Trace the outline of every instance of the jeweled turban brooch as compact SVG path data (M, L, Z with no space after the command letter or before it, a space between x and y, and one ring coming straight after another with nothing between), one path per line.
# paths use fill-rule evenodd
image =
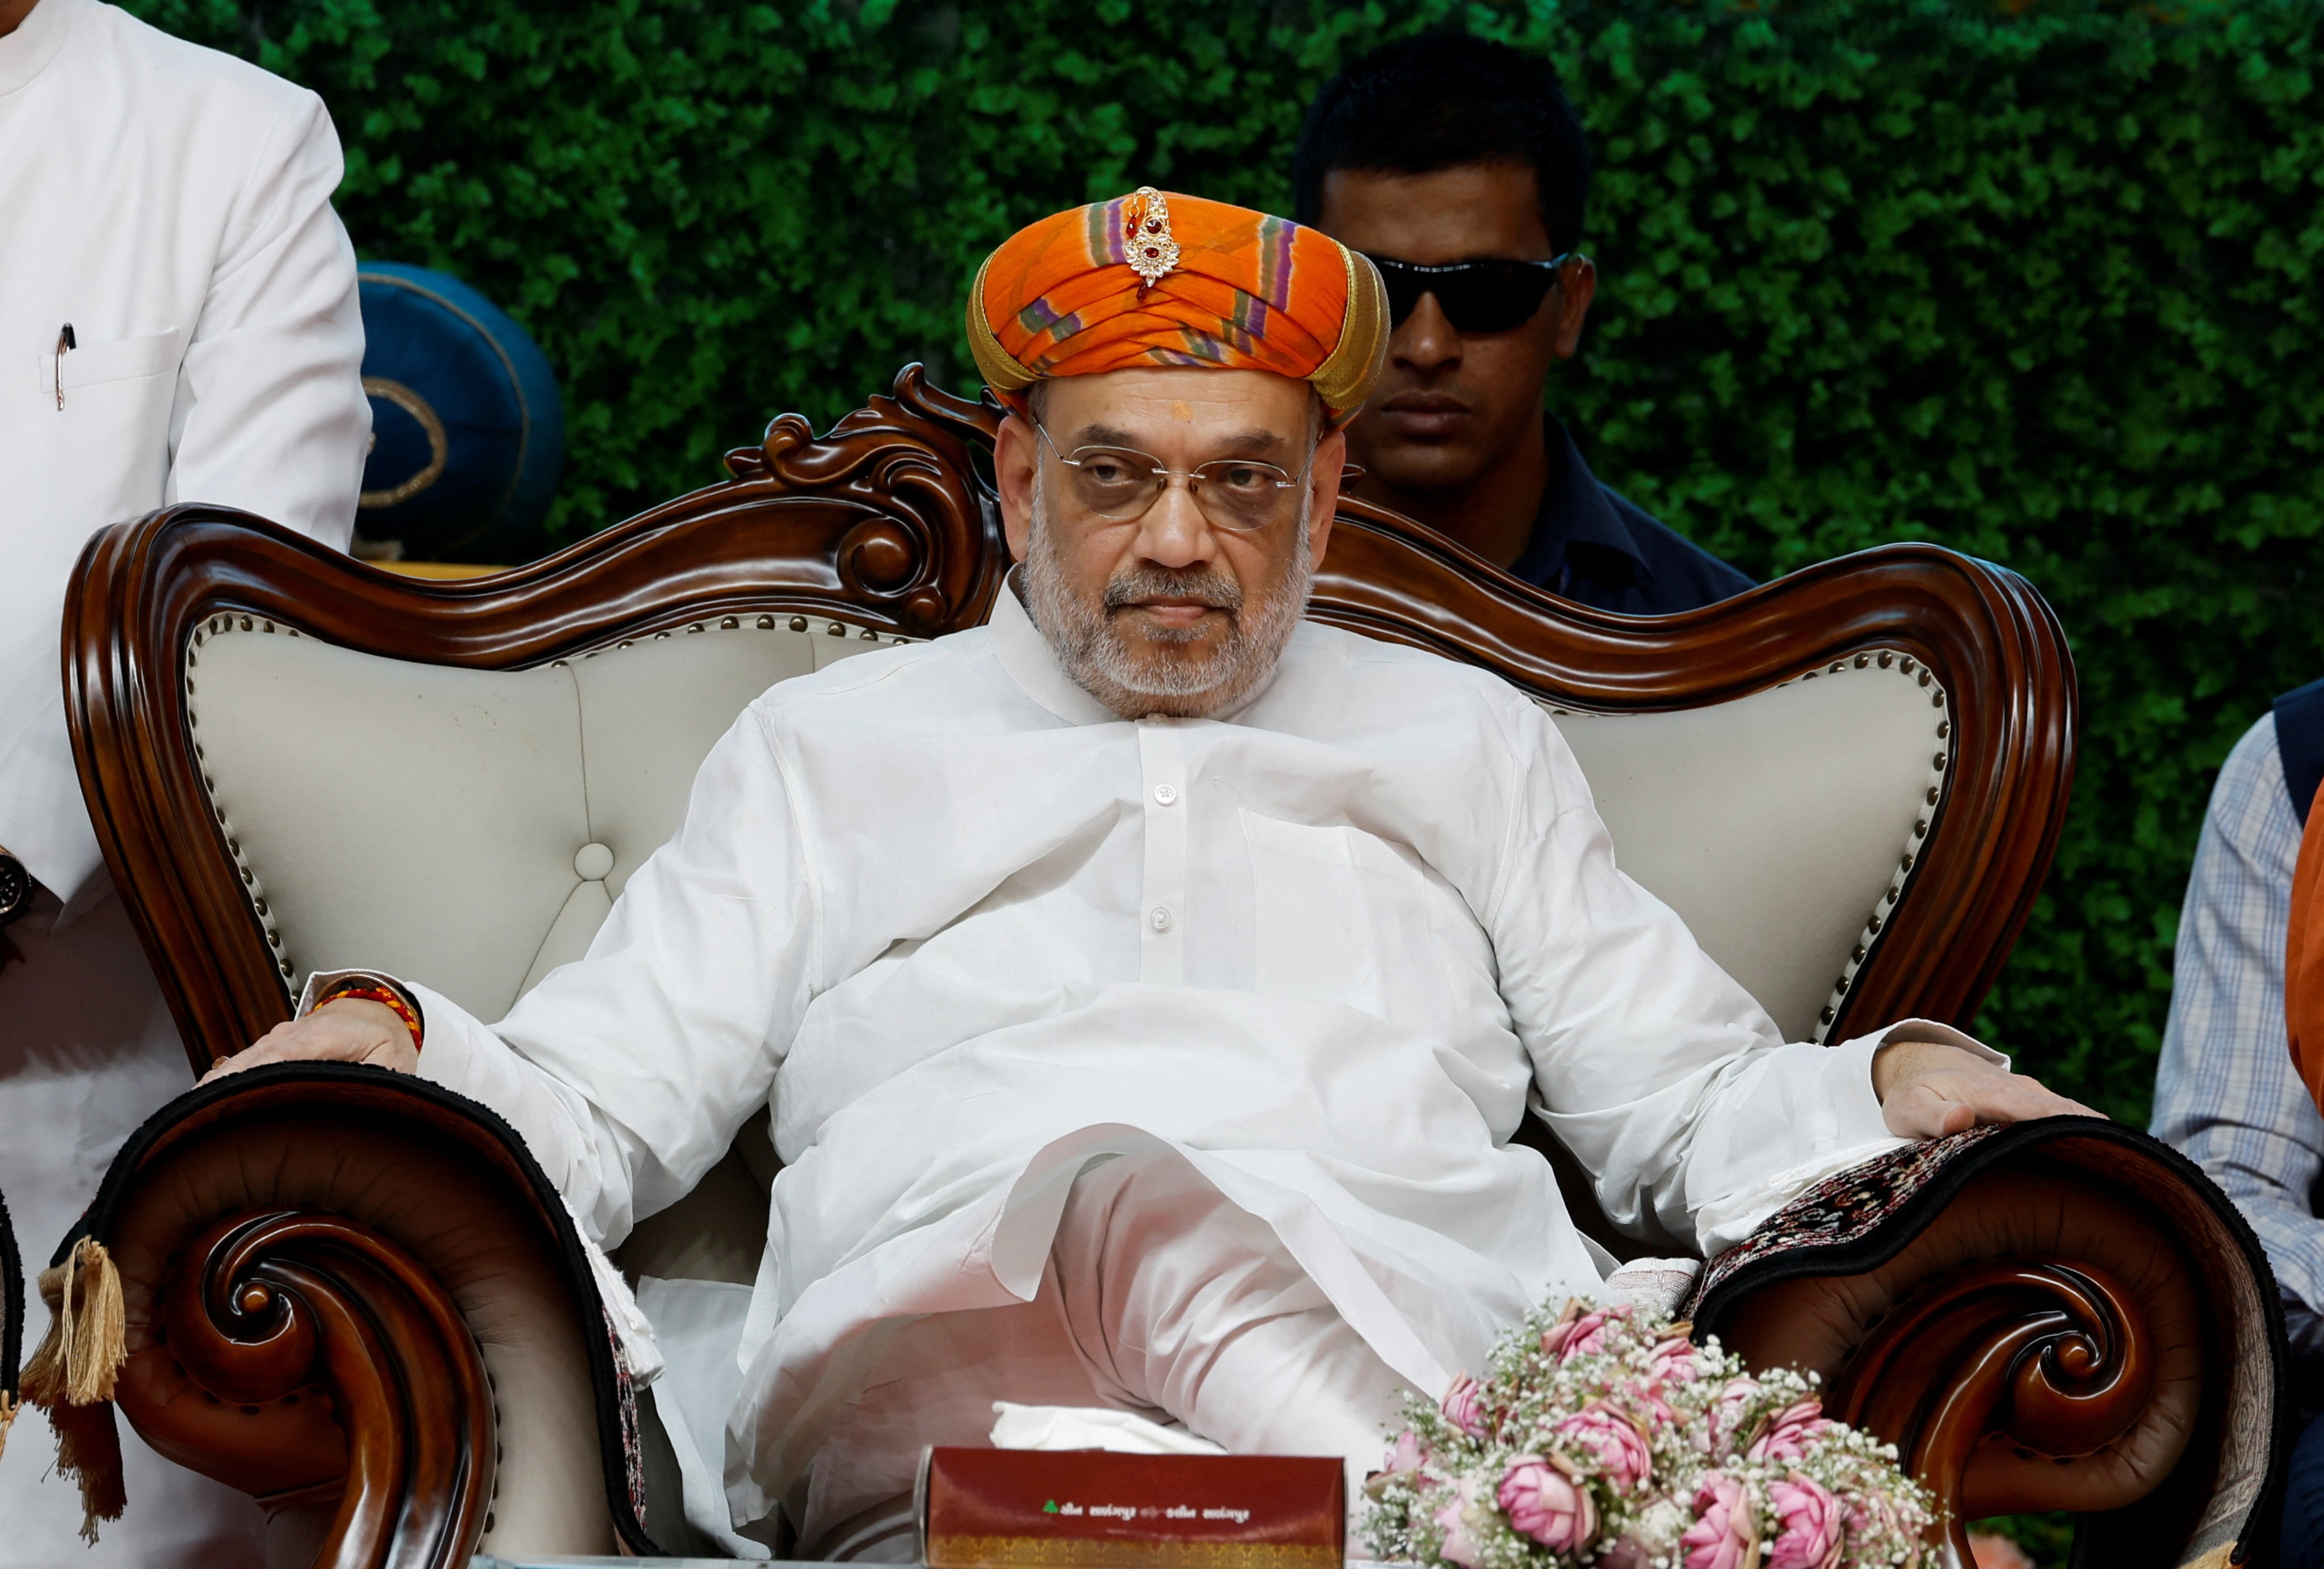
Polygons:
M1178 265L1181 251L1170 230L1169 212L1164 193L1148 185L1135 191L1128 240L1129 263L1141 279L1141 294Z

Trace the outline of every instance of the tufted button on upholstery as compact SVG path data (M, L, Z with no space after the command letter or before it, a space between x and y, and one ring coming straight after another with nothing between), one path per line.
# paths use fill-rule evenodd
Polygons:
M613 852L602 843L591 842L581 846L575 854L573 863L575 873L585 881L602 881L612 872L614 863Z

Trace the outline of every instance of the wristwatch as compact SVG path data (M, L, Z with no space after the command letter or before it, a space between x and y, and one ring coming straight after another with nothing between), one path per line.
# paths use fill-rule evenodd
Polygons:
M4 927L27 911L32 902L32 881L23 863L0 846L0 927Z

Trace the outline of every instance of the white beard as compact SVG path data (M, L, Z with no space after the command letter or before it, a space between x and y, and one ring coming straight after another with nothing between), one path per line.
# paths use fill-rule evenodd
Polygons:
M1298 544L1282 580L1261 590L1254 602L1231 579L1208 568L1180 573L1150 567L1130 567L1108 582L1102 602L1093 604L1067 588L1063 560L1050 530L1046 484L1037 476L1024 578L1028 610L1071 679L1125 719L1157 714L1198 718L1233 707L1270 678L1305 610L1312 586L1313 570L1305 539L1313 494L1304 494L1296 526ZM1156 594L1189 595L1228 613L1231 622L1224 644L1206 655L1174 655L1169 649L1193 643L1195 632L1162 630L1151 634L1161 651L1135 651L1120 634L1110 613L1115 606Z

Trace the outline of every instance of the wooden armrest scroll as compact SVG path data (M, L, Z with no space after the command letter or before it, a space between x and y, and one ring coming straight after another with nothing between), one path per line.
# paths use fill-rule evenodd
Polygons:
M2156 1346L2136 1297L2094 1269L2008 1260L1966 1269L1922 1289L1880 1321L1831 1384L1829 1398L1832 1415L1895 1441L1907 1470L1938 1490L1960 1562L1971 1564L1965 1523L1996 1515L2051 1509L2059 1501L2041 1475L1984 1476L1972 1465L1978 1448L1997 1436L2024 1458L2061 1464L2097 1453L2133 1432L2153 1396Z
M314 1564L337 1569L451 1569L479 1551L557 1556L650 1552L623 1431L622 1373L585 1255L566 1210L514 1133L487 1111L423 1081L347 1065L295 1064L254 1070L189 1092L146 1122L108 1171L87 1224L118 1271L125 1326L113 1403L159 1454L254 1496Z

